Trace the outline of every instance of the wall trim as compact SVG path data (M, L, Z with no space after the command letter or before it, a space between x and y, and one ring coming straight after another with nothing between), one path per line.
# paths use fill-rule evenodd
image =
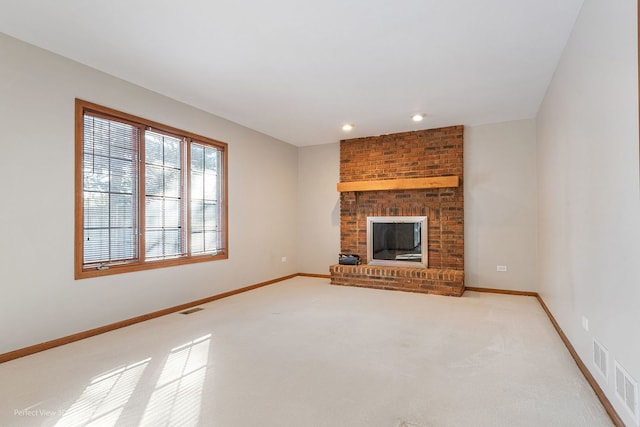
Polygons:
M331 279L331 276L328 274L323 274L305 273L299 273L296 275L304 277L323 278L326 279Z
M538 292L521 291L486 288L466 287L466 290L480 292L504 294L523 296L530 296L535 297L547 315L556 331L588 383L591 387L615 426L618 427L625 427L624 423L615 410L613 406L606 396L604 392L584 363L567 337L562 330L542 298Z
M196 306L252 290L265 286L296 277L299 273L289 275L285 276L233 290L168 308L128 319L81 332L8 352L0 355L0 363L2 363L50 349L84 339L152 319L190 308Z
M497 289L491 288L473 287L465 286L465 290L478 292L491 293L503 294L523 296L528 296L537 297L539 296L537 292L524 291L512 290Z

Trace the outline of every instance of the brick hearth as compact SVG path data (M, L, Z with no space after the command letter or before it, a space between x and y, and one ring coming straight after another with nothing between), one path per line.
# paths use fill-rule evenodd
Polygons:
M343 191L340 198L341 252L359 254L364 265L356 266L334 265L330 267L332 284L358 286L460 296L464 289L464 228L463 173L463 126L449 127L340 141L340 183L446 176L456 176L460 179L458 187L367 191ZM366 216L428 216L428 268L368 266L366 256Z
M335 285L357 286L390 290L395 290L436 294L450 296L461 296L464 291L464 272L460 270L448 270L417 268L361 265L354 266L350 265L337 265L330 265L331 283Z

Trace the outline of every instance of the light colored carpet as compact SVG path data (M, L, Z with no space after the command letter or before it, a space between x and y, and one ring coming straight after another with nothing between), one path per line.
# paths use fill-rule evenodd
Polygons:
M188 315L173 314L0 365L0 425L5 426L168 426L277 427L296 426L366 427L525 426L608 426L612 424L535 298L470 292L459 298L332 286L324 279L299 277L201 306L205 309Z

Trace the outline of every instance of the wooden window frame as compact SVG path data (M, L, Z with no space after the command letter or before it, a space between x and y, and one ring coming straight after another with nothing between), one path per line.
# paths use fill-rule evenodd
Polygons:
M180 265L218 260L228 258L228 145L222 142L106 107L76 98L75 103L75 252L74 256L75 272L75 280ZM167 259L145 261L144 206L139 206L137 220L139 229L138 256L135 262L111 265L107 268L85 267L84 262L84 203L83 168L84 118L85 112L104 118L124 122L146 129L157 131L216 149L221 153L221 169L219 175L222 180L219 198L220 208L221 248L214 254L190 254L191 249L187 242L185 250L186 255ZM184 194L188 211L183 222L187 225L185 232L185 239L189 239L191 233L190 204L190 157L187 156L181 163L187 169L183 171L185 177ZM138 168L138 189L144 188L144 168ZM138 191L138 203L144 204L145 195L143 191ZM144 153L141 153L139 162L144 162Z

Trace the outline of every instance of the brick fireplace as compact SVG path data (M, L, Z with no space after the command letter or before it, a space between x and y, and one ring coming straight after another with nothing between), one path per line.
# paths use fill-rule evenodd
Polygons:
M341 252L358 254L362 259L362 266L338 265L330 266L331 284L461 296L464 290L464 233L463 172L463 125L449 127L346 140L340 142L340 206ZM370 216L428 216L428 268L373 266L367 264L366 219Z

